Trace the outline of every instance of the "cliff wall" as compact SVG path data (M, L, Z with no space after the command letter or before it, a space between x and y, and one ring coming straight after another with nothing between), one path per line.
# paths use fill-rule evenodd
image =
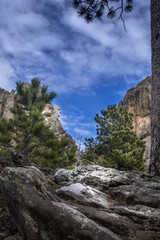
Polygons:
M50 104L47 104L44 110L44 113L50 113L51 115L50 117L46 117L46 122L51 125L51 128L54 132L59 138L66 137L73 143L74 143L74 141L69 134L67 134L63 128L61 123L59 119L61 112L61 110L59 106ZM14 106L17 96L15 92L15 90L13 90L10 92L0 88L0 117L11 118L12 116L12 114L9 109Z
M151 77L148 77L145 79L136 86L128 90L123 100L119 104L119 106L121 106L127 109L128 111L133 113L134 123L134 131L137 133L138 137L146 142L146 150L144 156L146 159L146 165L148 166L150 158L150 154L151 136L151 118L150 114L151 108Z
M11 118L12 116L12 115L9 109L14 106L14 104L16 97L15 90L13 90L10 92L0 88L0 117Z

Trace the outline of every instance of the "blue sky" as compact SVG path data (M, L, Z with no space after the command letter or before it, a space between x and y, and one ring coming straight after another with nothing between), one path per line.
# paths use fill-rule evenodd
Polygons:
M72 0L13 0L1 1L0 8L0 87L10 90L15 88L15 81L20 80L29 82L33 77L37 77L41 79L42 84L48 85L50 90L57 92L57 98L52 102L60 106L62 111L61 120L65 130L75 138L79 136L86 137L94 136L95 132L94 116L108 105L118 103L130 87L136 86L136 84L147 76L151 74L150 47L150 23L149 0L142 1L134 0L134 12L124 15L127 30L127 34L124 30L122 22L116 18L113 20L109 20L104 16L101 21L96 20L92 23L88 24L82 19L77 17L76 11L72 7Z

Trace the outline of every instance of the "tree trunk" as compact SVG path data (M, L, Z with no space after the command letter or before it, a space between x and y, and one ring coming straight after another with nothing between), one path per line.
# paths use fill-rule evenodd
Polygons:
M29 166L30 164L28 154L29 156L28 148L27 144L25 147L24 145L24 152L23 156L24 160L23 158L24 162L25 167L26 166Z
M160 0L151 0L151 37L152 59L152 93L151 114L151 157L149 169L149 172L155 175L160 176Z

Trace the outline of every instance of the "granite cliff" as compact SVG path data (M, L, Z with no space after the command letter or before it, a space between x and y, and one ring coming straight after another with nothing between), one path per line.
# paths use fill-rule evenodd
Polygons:
M0 117L11 118L12 116L12 115L9 109L14 106L14 104L16 97L15 90L13 90L10 92L0 88Z
M119 106L121 106L127 109L128 111L133 113L134 123L134 131L136 132L140 139L144 140L146 143L146 150L144 156L146 160L146 166L148 166L150 158L150 154L151 136L151 118L150 114L151 108L151 77L147 77L147 78L140 82L137 86L132 88L128 90L123 100L119 104Z
M44 110L44 113L50 113L51 115L50 117L46 117L46 122L51 125L51 129L53 129L54 133L60 138L65 137L69 138L73 143L74 141L69 134L67 134L63 128L61 123L59 119L61 112L61 110L59 106L50 104L47 104ZM12 116L12 114L9 109L14 106L17 96L15 90L13 90L10 92L0 88L0 117L9 118L13 117Z

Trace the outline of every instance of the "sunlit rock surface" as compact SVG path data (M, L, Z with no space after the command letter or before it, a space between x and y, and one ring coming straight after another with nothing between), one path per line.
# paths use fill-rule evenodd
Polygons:
M46 104L45 108L43 112L44 113L48 113L51 115L45 118L46 122L46 123L50 125L50 127L58 138L60 139L65 138L69 140L70 145L75 145L75 142L72 137L68 134L67 134L62 125L59 118L61 113L61 110L59 106L50 104ZM8 119L13 117L12 113L10 112L10 108L13 107L14 107L17 96L15 90L13 90L10 92L0 88L0 117L3 117ZM12 161L9 159L5 159L5 161L1 162L0 163L0 171L6 166L17 166L17 164L20 166L19 160L17 163L17 157L22 157L16 154L18 153L13 149L11 149ZM24 84L26 88L29 84L27 83L24 83ZM23 161L22 164L23 166Z
M147 78L140 82L137 86L132 88L128 90L123 100L119 104L119 106L121 106L127 109L128 111L133 113L134 123L134 131L136 132L140 139L143 139L146 143L146 150L144 156L146 160L146 164L148 167L150 158L151 134L151 118L150 114L151 108L151 77L147 77Z
M65 136L66 132L65 132L59 119L61 112L61 110L59 106L50 104L47 104L44 110L44 113L50 113L51 115L50 117L46 117L46 122L50 124L51 126L51 130L52 128L55 133L55 134L61 137ZM15 92L15 90L13 90L10 92L0 88L0 117L8 118L12 118L12 114L9 109L14 106L17 96Z
M156 177L140 172L128 172L120 171L110 168L105 168L98 166L83 166L71 170L59 169L54 174L45 172L45 174L35 167L21 168L6 168L1 175L0 180L1 191L11 215L18 230L15 234L19 232L24 240L63 240L67 239L80 240L114 240L160 240L160 178ZM8 238L3 239L8 240Z

